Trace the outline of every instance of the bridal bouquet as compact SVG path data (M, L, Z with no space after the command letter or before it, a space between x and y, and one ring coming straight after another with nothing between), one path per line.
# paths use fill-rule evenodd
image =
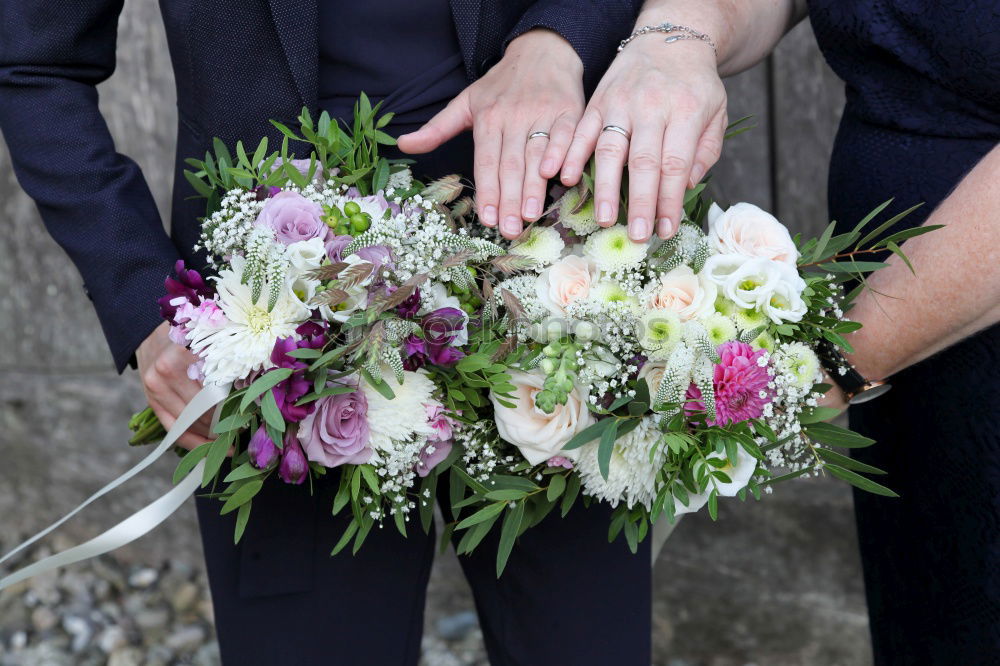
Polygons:
M280 151L269 153L266 139L251 154L238 142L234 157L220 141L184 175L208 204L199 246L208 255L213 274L207 278L179 263L160 304L174 340L197 355L190 376L230 390L216 414L217 439L185 454L177 469L178 480L202 464L201 486L212 486L224 513L237 511L236 540L246 527L254 498L265 483L306 484L340 467L334 514L349 508L352 518L335 551L360 547L371 528L391 519L403 534L414 512L428 529L440 476L450 484L445 540L459 532L458 553L470 552L502 518L497 570L501 574L517 537L559 507L564 515L578 500L615 506L608 538L623 533L634 550L655 522L703 508L716 518L719 497L759 498L778 481L825 472L874 493L893 492L858 473L882 473L829 448L868 446L873 441L825 422L837 412L817 405L826 389L816 351L826 344L850 349L843 336L861 326L843 316L853 297L842 285L884 265L857 257L883 248L902 254L897 244L920 229L876 240L900 216L864 233L883 205L849 232L835 236L832 224L819 239L793 238L777 219L749 203L723 209L709 201L701 184L688 193L681 230L668 241L631 242L623 225L602 228L595 222L591 179L557 196L546 216L510 243L478 223L457 175L423 186L403 162L379 157L379 146L394 143L381 129L388 121L362 95L350 133L322 114L316 124L305 110L297 132L275 122L284 137ZM159 426L148 410L134 418L135 443L156 439ZM296 159L289 142L307 145L308 159Z

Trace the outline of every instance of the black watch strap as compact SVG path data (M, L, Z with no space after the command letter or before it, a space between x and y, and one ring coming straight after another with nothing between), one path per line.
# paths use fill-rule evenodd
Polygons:
M845 358L834 344L823 339L817 345L816 350L821 362L831 379L843 390L850 404L859 404L883 395L892 387L884 381L872 381L867 379L852 365Z

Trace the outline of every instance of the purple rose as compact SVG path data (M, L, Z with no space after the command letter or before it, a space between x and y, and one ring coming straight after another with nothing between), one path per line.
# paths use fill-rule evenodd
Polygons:
M329 229L321 219L323 212L319 204L311 201L296 192L282 191L266 201L256 221L257 225L267 226L275 231L277 240L286 245L315 238L326 240L329 234Z
M299 442L288 430L284 439L281 462L279 468L279 477L288 484L300 485L304 482L308 474L308 464Z
M304 419L299 430L299 435L309 459L331 469L343 464L362 464L370 459L372 452L369 446L369 429L367 419L367 400L363 391L357 390L350 393L328 396L317 401L315 412Z
M259 469L266 469L277 459L279 452L277 448L267 433L265 428L262 424L251 438L248 448L249 457L252 464Z

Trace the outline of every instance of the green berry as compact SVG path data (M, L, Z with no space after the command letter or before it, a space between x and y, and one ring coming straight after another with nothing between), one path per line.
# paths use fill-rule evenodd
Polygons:
M350 228L353 233L361 233L365 231L369 228L371 223L369 217L361 213L350 216Z
M344 212L346 216L352 218L356 215L361 214L361 210L360 205L353 201L348 201L344 206Z

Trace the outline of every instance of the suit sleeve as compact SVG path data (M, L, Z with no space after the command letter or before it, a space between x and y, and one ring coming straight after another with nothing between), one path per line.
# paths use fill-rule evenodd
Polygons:
M618 44L631 33L643 0L539 0L531 5L505 40L505 44L533 28L546 28L557 32L573 46L584 64L584 85L588 93L593 91L615 54Z
M179 254L162 225L155 203L137 163L118 153L98 105L97 84L109 78L115 69L116 32L123 0L79 0L70 5L43 0L0 0L0 125L19 184L36 203L47 230L75 263L96 309L119 373L123 370L140 344L160 322L156 300L163 292L163 283Z

